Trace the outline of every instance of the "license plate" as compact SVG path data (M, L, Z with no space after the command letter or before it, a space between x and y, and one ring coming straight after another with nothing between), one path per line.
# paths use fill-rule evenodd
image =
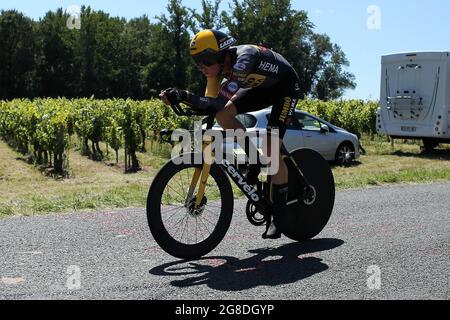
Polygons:
M401 127L401 131L406 132L416 132L416 127Z

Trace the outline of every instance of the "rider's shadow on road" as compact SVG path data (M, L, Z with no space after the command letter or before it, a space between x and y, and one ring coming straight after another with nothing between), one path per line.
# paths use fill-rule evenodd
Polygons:
M170 281L172 285L178 287L186 287L206 285L215 290L228 291L242 291L261 286L274 286L296 282L327 270L328 266L319 257L319 252L331 250L343 245L344 241L336 239L319 239L301 243L291 243L278 248L258 249L249 251L253 256L243 259L231 257L210 257L195 261L172 262L154 268L149 272L154 275L165 276L183 276L183 279Z

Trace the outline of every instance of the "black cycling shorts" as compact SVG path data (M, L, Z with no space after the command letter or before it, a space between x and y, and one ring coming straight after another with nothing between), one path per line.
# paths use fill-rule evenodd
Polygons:
M272 106L272 111L269 119L268 126L274 128L278 128L280 133L280 138L283 138L285 134L287 126L295 110L299 97L299 85L295 78L289 78L269 88L260 88L240 89L231 99L237 109L238 114L242 114L257 111Z

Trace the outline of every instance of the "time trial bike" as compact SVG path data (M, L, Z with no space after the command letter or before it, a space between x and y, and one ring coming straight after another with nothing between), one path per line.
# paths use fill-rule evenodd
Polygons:
M230 180L234 182L248 200L246 207L246 217L253 226L263 226L270 218L273 206L269 195L271 183L270 175L265 181L259 181L256 186L249 185L244 173L248 165L243 169L225 159L219 163L209 161L198 164L193 159L204 159L205 151L211 142L204 142L202 148L203 153L199 155L194 152L176 157L167 162L155 177L149 191L147 201L147 218L152 235L160 247L169 254L180 259L199 259L214 250L224 238L230 226L234 210L234 196ZM335 199L335 184L333 175L329 164L321 155L311 149L299 149L289 154L282 145L285 155L284 160L288 168L289 182L287 207L284 216L279 218L278 227L285 236L295 241L305 241L316 237L324 228L328 222L333 210ZM183 108L179 105L171 105L173 111L179 116L189 116L198 115L207 116L203 121L207 130L213 128L215 115L202 113L192 109ZM193 160L187 163L181 159L191 158ZM208 155L214 158L214 153Z

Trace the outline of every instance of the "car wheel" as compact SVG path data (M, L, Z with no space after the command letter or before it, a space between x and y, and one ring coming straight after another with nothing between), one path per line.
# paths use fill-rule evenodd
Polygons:
M335 159L336 163L341 166L346 166L351 164L355 158L355 149L352 143L347 142L343 142L338 148L336 152Z

